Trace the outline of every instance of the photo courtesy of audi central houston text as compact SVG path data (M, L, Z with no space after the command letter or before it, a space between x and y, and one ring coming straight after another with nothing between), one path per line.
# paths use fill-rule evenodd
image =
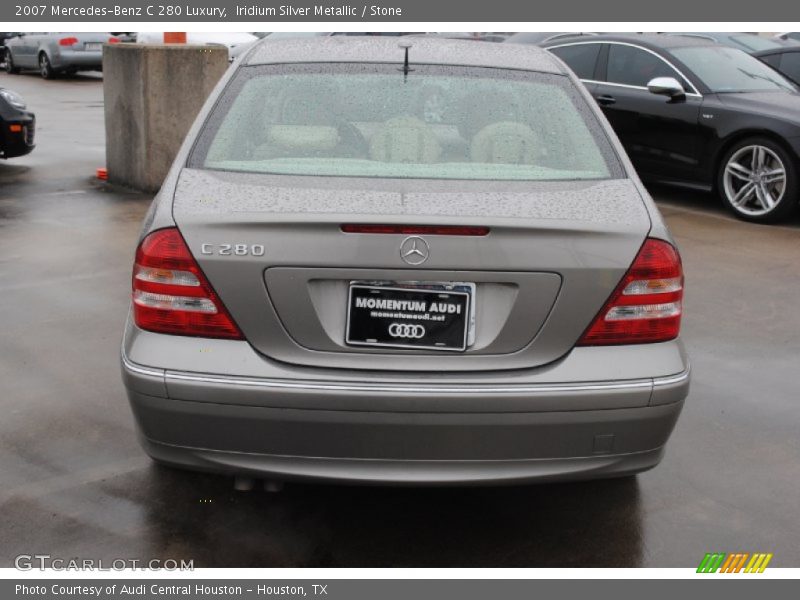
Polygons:
M224 76L199 114L145 220L132 267L132 304L122 343L122 373L143 448L157 463L269 480L408 485L502 484L623 477L653 468L660 462L689 390L690 362L680 337L684 280L679 250L615 134L581 81L553 54L532 45L470 43L419 36L399 44L396 37L329 37L256 43Z

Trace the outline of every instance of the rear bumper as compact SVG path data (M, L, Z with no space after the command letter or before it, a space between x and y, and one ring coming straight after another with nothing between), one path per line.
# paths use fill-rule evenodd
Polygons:
M653 468L659 461L684 402L637 409L536 413L489 413L477 414L391 413L279 409L169 400L132 393L128 394L139 426L142 446L154 459L185 468L290 480L310 480L349 483L428 485L504 484L600 478L626 475Z
M187 469L256 477L285 481L307 481L343 484L357 484L407 486L511 485L597 479L627 476L651 469L659 463L664 453L664 447L638 453L556 459L478 460L408 460L325 458L227 452L168 445L140 437L140 441L147 454L159 462Z
M675 375L621 380L561 382L519 381L519 375L498 374L472 382L467 376L445 381L430 378L382 380L352 372L319 378L297 378L297 369L272 365L273 370L283 369L283 378L224 375L149 367L133 361L123 352L123 376L144 449L158 461L188 468L273 478L387 484L495 484L611 477L643 471L658 464L689 389L689 365ZM232 342L229 355L247 343ZM198 340L178 340L179 344L198 344Z
M52 67L58 70L73 68L81 70L98 70L102 68L102 51L68 51L63 50L56 54L53 54L50 58Z

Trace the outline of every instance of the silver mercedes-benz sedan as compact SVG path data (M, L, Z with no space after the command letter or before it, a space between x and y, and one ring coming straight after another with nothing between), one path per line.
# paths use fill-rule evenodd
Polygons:
M689 391L689 362L679 337L683 290L682 262L666 227L608 124L580 83L557 58L535 47L418 38L405 40L349 37L258 43L232 66L201 111L146 218L133 265L132 304L122 347L123 376L144 449L158 462L252 478L395 484L499 484L631 475L657 465Z

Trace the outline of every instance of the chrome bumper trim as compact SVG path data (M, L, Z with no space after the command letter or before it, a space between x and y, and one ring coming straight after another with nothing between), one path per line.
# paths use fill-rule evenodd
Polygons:
M665 386L670 386L686 382L690 378L691 370L691 365L687 365L687 368L681 373L671 376L653 378L653 384L654 388Z
M470 386L458 385L374 384L321 381L298 381L274 379L265 379L162 370L139 365L130 361L123 352L122 359L124 367L134 373L161 378L165 381L189 382L287 390L349 392L380 393L398 393L457 394L468 395L473 394L568 393L644 389L681 384L690 378L690 368L676 375L647 379L621 381L593 382L573 384L545 384L496 386L478 385Z
M138 374L152 377L156 377L164 380L165 376L165 370L161 369L156 369L144 366L131 362L127 357L123 351L121 354L121 359L123 366L127 371Z

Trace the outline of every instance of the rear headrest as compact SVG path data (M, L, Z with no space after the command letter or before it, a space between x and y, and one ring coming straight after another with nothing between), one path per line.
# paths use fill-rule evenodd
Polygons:
M473 139L471 145L471 158L473 162L499 164L534 164L541 153L541 147L535 134L527 125L518 122L504 121L485 126Z
M273 125L267 129L267 143L286 149L299 150L308 152L327 151L334 149L339 142L339 134L337 128L332 126L279 125Z
M471 139L482 129L489 124L505 121L515 121L520 119L522 111L514 95L504 90L490 90L480 93L472 93L461 100L461 108L460 113L463 117L457 125L460 133L466 139Z
M436 162L441 154L441 146L435 136L424 122L416 117L406 116L391 119L385 122L382 127L370 140L370 159L383 162L414 163L422 164Z
M278 121L285 124L296 125L330 125L336 122L336 114L339 109L339 89L329 83L321 82L307 82L293 85L281 98L280 111Z

